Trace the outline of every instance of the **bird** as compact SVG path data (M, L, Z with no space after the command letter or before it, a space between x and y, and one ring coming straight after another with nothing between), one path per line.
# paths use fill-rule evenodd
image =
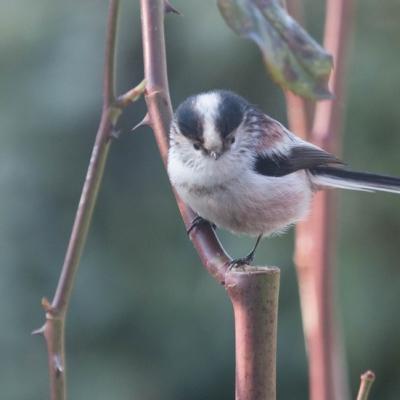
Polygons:
M213 90L188 97L176 109L170 126L167 170L172 185L180 197L197 215L187 232L202 223L206 222L235 234L252 236L257 238L254 248L247 256L232 261L233 265L251 264L261 238L285 232L289 227L305 219L309 212L314 192L328 188L337 188L372 192L382 191L400 194L400 178L350 170L336 156L297 136L276 120L272 118L241 96L229 90Z

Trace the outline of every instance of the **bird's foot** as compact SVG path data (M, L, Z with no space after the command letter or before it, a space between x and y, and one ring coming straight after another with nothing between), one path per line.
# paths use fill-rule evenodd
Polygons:
M205 219L200 216L196 216L191 223L191 225L187 229L187 233L189 236L193 229L205 224L209 224L214 230L216 228L215 224L210 223L209 221Z
M257 237L257 238L256 242L251 252L246 256L245 257L232 260L229 264L229 268L227 269L231 270L233 268L243 267L245 265L251 265L254 259L255 252L262 237L262 234Z
M254 252L252 252L247 255L247 256L241 258L233 259L233 260L229 262L229 266L228 269L231 270L234 268L243 268L244 265L251 265L254 259Z

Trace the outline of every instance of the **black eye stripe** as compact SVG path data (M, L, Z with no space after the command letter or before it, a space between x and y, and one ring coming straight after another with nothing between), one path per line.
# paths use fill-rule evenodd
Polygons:
M219 96L218 109L214 111L214 122L215 126L220 133L222 138L227 138L243 121L245 111L249 104L245 99L229 91L221 90L213 93L215 96ZM193 141L203 142L204 126L203 115L206 111L196 110L197 96L192 96L185 100L177 109L175 113L175 122L177 127L182 134Z
M194 110L194 98L192 97L186 100L180 105L176 111L176 121L180 131L183 135L187 137L198 141L202 141L203 131L203 122L199 113Z
M190 138L197 139L199 140L202 137L203 133L203 126L202 122L199 118L195 117L188 119L190 117L186 116L185 115L185 119L178 119L178 125L182 134Z

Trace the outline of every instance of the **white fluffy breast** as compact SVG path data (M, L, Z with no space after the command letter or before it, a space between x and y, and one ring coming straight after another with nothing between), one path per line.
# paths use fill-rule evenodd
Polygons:
M281 177L269 177L258 174L251 169L251 158L243 159L238 163L227 157L216 160L202 158L200 163L193 163L189 166L182 161L178 153L172 147L168 164L168 170L171 181L184 202L202 217L222 228L235 233L256 236L261 234L266 235L282 231L288 226L304 218L308 211L312 195L306 172L300 171Z

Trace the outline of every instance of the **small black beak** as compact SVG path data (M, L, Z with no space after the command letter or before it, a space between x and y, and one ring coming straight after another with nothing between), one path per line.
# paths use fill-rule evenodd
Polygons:
M221 154L215 151L212 151L208 154L215 160L217 160L220 156Z

